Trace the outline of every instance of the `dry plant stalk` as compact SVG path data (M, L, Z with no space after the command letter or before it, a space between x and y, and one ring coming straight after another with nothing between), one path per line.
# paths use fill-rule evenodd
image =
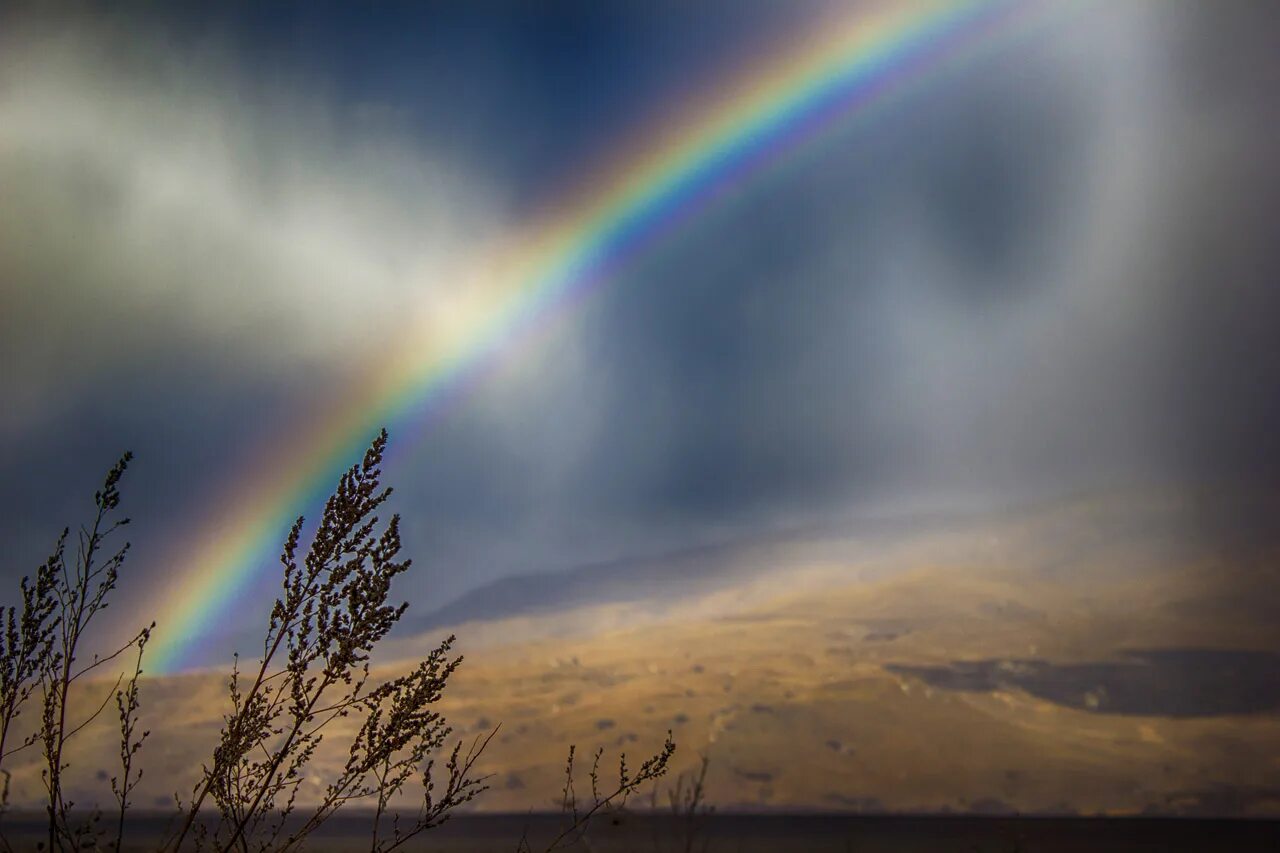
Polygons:
M126 685L115 693L120 730L120 760L122 771L120 775L111 777L110 785L118 806L115 840L112 849L118 851L122 850L127 812L131 804L129 796L139 783L143 774L142 767L135 767L137 755L150 734L149 729L138 733L140 703L138 685L142 672L142 663L145 647L150 638L153 624L138 635L136 646L137 652L133 672Z
M380 531L377 512L392 490L380 487L380 466L388 438L384 429L359 463L344 474L328 502L304 559L297 559L304 519L296 520L284 544L282 592L271 612L260 661L247 677L236 664L227 686L231 704L216 749L187 805L185 818L167 848L178 851L191 837L218 850L293 850L341 807L355 800L372 804L372 851L390 851L449 817L450 812L485 790L484 779L473 776L473 766L492 734L463 750L460 742L451 752L439 782L429 757L443 747L452 730L432 707L463 658L452 655L453 637L448 637L409 673L382 683L370 682L370 653L404 614L408 604L389 604L392 581L410 567L410 560L400 560L399 517L394 515ZM298 794L308 765L332 723L352 716L359 721L341 770L326 784L318 803L299 813ZM411 822L389 814L391 803L420 774L422 800ZM211 834L198 819L207 801L215 807L220 818Z
M10 772L3 767L5 758L34 744L38 734L33 732L21 738L16 746L10 739L25 704L39 686L42 673L48 665L61 663L54 647L55 635L61 621L55 589L61 570L68 530L64 530L57 541L53 554L38 568L34 583L28 575L23 577L20 584L22 604L21 612L12 606L5 610L0 621L0 770L5 780L0 796L0 812L8 804Z
M129 524L129 518L113 518L121 500L118 485L133 456L126 452L107 474L102 489L95 493L96 514L91 525L78 530L76 559L69 565L65 557L66 530L60 539L51 558L37 575L37 589L42 578L51 585L53 608L46 616L53 640L37 671L42 702L41 719L31 742L40 742L44 764L41 774L46 791L47 841L49 849L96 849L104 844L105 830L100 827L101 814L95 807L84 820L72 820L74 803L66 798L64 780L69 765L65 759L66 744L102 714L123 681L122 674L87 718L69 720L70 697L76 684L133 648L140 648L151 630L147 628L107 654L93 654L87 663L81 663L81 643L95 617L107 608L129 548L128 542L109 552L107 542L116 531Z
M383 429L358 464L346 471L328 501L304 558L298 558L304 522L300 516L289 531L281 556L283 588L270 613L260 660L246 675L236 658L226 687L231 710L225 715L219 741L185 804L176 795L180 816L161 850L284 851L300 849L307 838L342 807L356 800L370 805L370 853L390 853L441 822L488 787L474 766L498 730L452 747L440 768L432 757L444 749L453 731L434 707L463 658L452 653L455 637L447 637L408 673L382 682L371 679L370 654L406 612L407 603L390 604L391 583L411 565L401 558L398 514L380 528L377 513L392 491L379 485L387 435ZM105 556L107 539L130 520L112 518L120 503L118 485L132 457L127 452L107 474L92 525L79 531L76 560L67 565L65 529L46 563L21 583L22 605L0 612L0 817L9 799L9 773L3 759L27 747L41 744L47 816L47 850L122 850L132 795L143 775L138 755L151 732L141 728L139 687L145 650L155 622L110 652L80 664L81 643L92 620L107 607L129 548L127 543ZM120 772L109 780L116 807L114 826L106 828L97 807L78 817L66 795L66 743L101 715L114 696L118 713ZM664 747L631 774L622 755L617 788L605 795L599 790L599 751L591 769L592 803L580 811L573 790L573 747L569 752L563 803L571 823L548 849L553 850L582 837L590 820L602 811L621 808L630 794L663 775L675 747L669 732ZM341 768L325 783L318 800L302 809L298 795L320 743L348 718L356 722ZM69 698L76 683L133 649L132 673L123 671L87 718L68 720ZM39 693L41 716L33 731L19 738L15 724L26 703ZM412 782L420 786L417 810L405 819L393 807ZM1 834L0 847L12 849Z
M676 779L675 785L667 791L668 806L673 819L678 822L679 844L684 853L694 853L695 847L705 853L709 846L709 839L703 839L699 847L698 842L707 820L714 812L714 807L706 803L706 778L710 761L709 756L702 754L698 771L688 774L681 773ZM656 812L656 787L652 803Z
M592 821L604 813L621 813L629 797L645 785L654 782L665 775L676 747L669 729L661 750L644 761L633 774L628 766L625 751L619 755L617 785L606 792L601 789L600 765L604 752L603 746L595 751L589 775L592 799L579 804L575 786L576 745L569 746L564 772L565 780L559 804L567 823L559 834L544 848L547 853L574 845L585 844L587 831ZM526 833L518 844L517 853L533 853Z

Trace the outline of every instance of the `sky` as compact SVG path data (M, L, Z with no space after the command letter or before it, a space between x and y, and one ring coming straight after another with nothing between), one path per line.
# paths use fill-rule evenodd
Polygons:
M431 609L499 578L669 550L865 512L1012 506L1021 500L1128 486L1272 489L1280 480L1279 250L1280 160L1276 159L1279 12L1254 2L1048 3L1058 8L1051 25L938 75L865 121L838 124L680 227L530 341L511 345L443 416L391 440L398 452L386 470L416 570L403 591ZM129 572L152 584L180 575L194 543L257 467L372 374L408 314L423 316L422 335L443 331L469 295L459 269L594 181L691 103L762 64L822 15L870 4L739 2L555 3L328 5L0 5L0 418L0 535L5 540L4 584L35 568L62 526L84 518L100 475L125 448L137 454L124 489L134 547ZM1197 533L1222 537L1232 509L1212 505ZM221 628L233 639L261 616L245 605ZM271 553L243 601L274 583Z

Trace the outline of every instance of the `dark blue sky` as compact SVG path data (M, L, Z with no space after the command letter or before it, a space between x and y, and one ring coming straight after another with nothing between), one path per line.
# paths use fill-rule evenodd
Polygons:
M646 119L668 111L672 98L776 45L787 32L804 24L824 3L783 5L758 2L613 4L575 1L547 3L398 3L372 8L356 4L197 4L146 16L149 25L159 27L183 49L216 43L251 81L278 81L319 93L335 105L394 122L397 127L473 163L519 198L535 204L575 179L575 171L645 127Z
M500 576L565 567L883 507L985 506L1115 484L1276 483L1280 362L1270 328L1276 305L1277 166L1264 141L1276 125L1271 16L1243 3L1211 16L1148 2L1076 18L948 75L866 123L836 129L632 266L531 350L514 357L388 472L420 571L408 592L440 602ZM255 451L364 368L408 304L451 297L447 260L522 223L662 122L690 94L765 60L818 10L808 3L553 3L127 6L108 13L6 7L0 17L0 354L3 358L0 485L7 577L31 570L61 526L83 516L100 472L126 447L138 455L127 485L140 576L161 572Z

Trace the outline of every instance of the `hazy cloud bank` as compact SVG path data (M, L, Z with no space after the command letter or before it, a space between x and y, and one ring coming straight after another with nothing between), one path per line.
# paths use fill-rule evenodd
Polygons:
M234 67L216 41L179 50L142 24L137 27L63 23L13 27L0 41L0 289L4 302L0 355L8 372L6 421L54 412L74 396L77 385L114 371L127 376L165 370L177 363L205 364L228 376L279 376L352 367L371 356L410 313L447 294L446 274L497 227L498 200L484 182L411 138L390 113L369 105L339 105L297 80L251 79Z

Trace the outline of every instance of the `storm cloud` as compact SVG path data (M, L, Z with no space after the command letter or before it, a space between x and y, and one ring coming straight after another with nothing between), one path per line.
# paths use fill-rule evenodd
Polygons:
M1276 483L1280 374L1276 337L1280 168L1265 143L1276 127L1275 13L1253 4L1129 3L1077 17L946 75L869 123L851 123L766 175L620 276L550 334L511 357L391 472L410 543L432 555L422 583L448 598L502 575L587 563L875 505L915 508L1007 505L1023 497L1126 484ZM413 108L439 120L437 138L370 91L396 67L367 69L357 93L308 85L283 40L271 74L245 72L233 21L216 39L172 40L162 21L38 20L31 16L0 45L0 274L8 447L2 500L16 508L39 471L48 496L115 446L160 450L150 494L155 514L200 513L200 496L268 433L286 428L288 406L362 374L408 310L446 323L453 267L485 240L519 224L520 204L543 170L530 145L506 160L450 130L464 101L508 103L520 77L590 77L592 100L557 99L555 110L480 110L469 118L494 148L551 124L621 134L631 97L638 115L654 112L601 48L573 62L554 38L472 58L472 74L443 81ZM684 18L666 6L633 32L588 16L580 41L618 39L629 68L650 52L669 64L654 87L697 65L696 36L715 37L714 15ZM27 541L56 507L51 498L13 514L14 537ZM724 33L726 56L767 40L742 24Z
M0 47L0 183L0 279L4 281L3 356L8 370L6 427L63 408L83 386L106 374L138 376L169 360L215 365L226 376L276 375L349 367L366 359L398 317L428 303L468 248L494 231L498 197L447 157L412 144L393 116L366 104L336 105L292 82L247 79L213 39L180 51L143 23L138 31L104 21L34 22L8 30Z

